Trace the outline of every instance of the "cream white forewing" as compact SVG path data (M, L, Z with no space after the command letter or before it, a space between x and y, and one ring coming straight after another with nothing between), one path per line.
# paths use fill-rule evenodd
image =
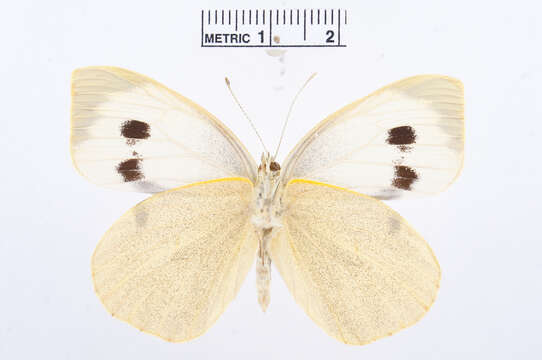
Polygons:
M407 194L419 195L434 194L444 189L454 181L461 169L463 161L464 133L463 116L463 87L460 81L447 77L435 75L422 75L401 80L347 106L328 117L309 132L287 157L283 167L284 180L299 178L309 179L343 187L382 199L401 197Z
M256 165L250 155L233 133L211 114L193 102L149 78L130 71L114 67L88 67L75 70L72 77L71 152L75 166L84 177L97 184L111 188L152 193L200 181L226 177L239 176L254 181Z

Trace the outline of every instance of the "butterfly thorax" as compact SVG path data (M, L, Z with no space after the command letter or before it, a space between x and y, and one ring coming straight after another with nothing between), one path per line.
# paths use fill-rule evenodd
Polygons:
M262 161L258 169L258 177L255 185L251 221L258 235L259 243L258 257L256 266L258 298L261 308L265 311L269 303L270 297L269 292L269 288L271 277L271 259L269 255L269 245L272 239L282 225L281 219L283 210L282 203L282 187L280 181L280 165L268 154L262 154Z

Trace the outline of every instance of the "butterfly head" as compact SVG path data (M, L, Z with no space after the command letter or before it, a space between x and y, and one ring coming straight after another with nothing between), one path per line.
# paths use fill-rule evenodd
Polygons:
M261 163L258 168L258 175L263 178L273 178L271 179L277 178L280 174L281 167L279 163L275 161L273 156L272 156L267 152L262 153L261 159Z

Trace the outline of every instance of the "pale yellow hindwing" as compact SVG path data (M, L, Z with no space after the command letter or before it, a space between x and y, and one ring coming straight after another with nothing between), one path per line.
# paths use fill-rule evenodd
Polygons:
M376 199L334 186L305 180L295 179L287 185L285 197L286 212L284 218L284 229L271 245L271 256L292 294L310 317L330 335L345 343L361 345L394 333L418 321L428 310L434 301L439 287L440 268L428 244L394 211Z
M252 194L252 183L246 178L227 178L193 184L157 194L134 207L121 217L105 234L98 245L92 258L92 269L95 291L107 310L113 315L139 329L173 342L187 341L204 333L217 319L236 295L254 259L257 247L257 240L249 218L249 206Z

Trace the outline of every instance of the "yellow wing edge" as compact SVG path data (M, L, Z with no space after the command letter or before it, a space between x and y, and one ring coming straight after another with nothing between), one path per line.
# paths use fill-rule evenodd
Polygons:
M82 173L75 161L73 148L74 140L74 136L73 132L74 126L74 109L75 87L75 80L78 73L87 70L102 70L117 75L121 72L128 81L129 78L125 75L135 76L169 92L181 101L191 106L209 118L219 131L226 135L227 140L228 136L236 141L231 145L235 148L239 145L238 151L244 156L244 161L248 162L247 166L247 170L254 179L256 178L255 170L257 166L247 149L232 131L227 127L215 116L198 104L150 77L133 71L118 67L112 66L88 66L75 69L71 72L70 89L71 100L70 103L70 139L69 144L71 161L78 174L92 183L95 183Z
M171 343L184 343L200 337L205 334L208 330L196 335L195 336L180 340L175 340L163 337L160 334L142 329L134 325L127 320L121 318L110 312L97 291L96 288L94 273L92 272L91 274L93 286L93 290L96 296L99 300L101 304L112 317L129 325L130 327L135 328L141 332L154 336ZM157 196L161 196L167 193L181 189L188 188L199 185L219 182L234 181L240 181L245 182L253 186L253 183L248 178L240 177L230 177L228 178L215 179L193 183L168 190L155 194L135 205L123 214L119 219L122 218L131 212L133 208ZM102 236L91 257L91 270L92 268L92 260L104 236ZM107 233L114 225L114 224L105 232ZM217 321L219 317L217 317L213 323Z
M297 178L291 180L286 184L288 185L296 183L305 183L327 187L338 190L344 191L364 198L370 200L378 202L383 206L395 213L401 220L413 230L416 235L423 239L438 269L439 277L436 291L434 297L424 313L418 318L411 323L405 324L394 331L383 336L379 336L364 342L358 344L354 343L347 343L344 339L337 337L333 334L327 332L325 328L321 327L317 321L306 311L302 304L298 303L299 305L314 323L318 324L326 334L347 345L356 346L362 346L384 338L389 337L403 330L412 326L420 321L429 311L435 302L440 288L440 284L442 277L442 273L440 265L432 249L422 236L397 212L383 202L373 197L348 189L334 185L311 180Z

